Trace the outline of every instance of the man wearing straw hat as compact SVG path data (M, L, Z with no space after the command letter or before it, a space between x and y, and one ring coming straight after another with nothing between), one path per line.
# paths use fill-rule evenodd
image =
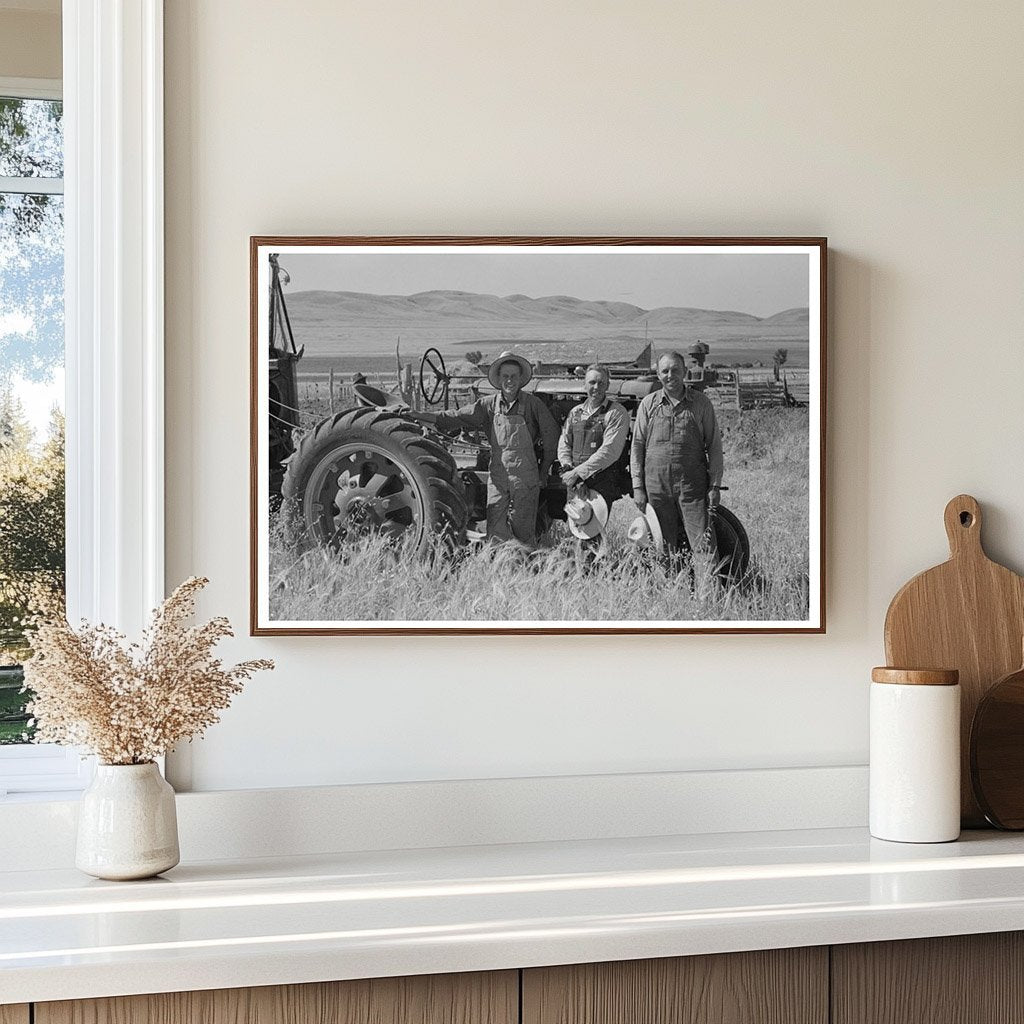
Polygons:
M717 558L715 539L708 511L719 504L723 461L721 436L712 404L704 394L685 384L685 360L677 351L660 356L657 372L663 388L646 396L638 407L634 428L631 452L631 468L635 501L642 513L651 504L662 529L665 546L670 550L687 549Z
M487 536L496 541L516 540L532 548L537 542L537 517L540 489L556 459L559 431L551 413L539 398L521 390L533 375L532 366L526 359L511 352L502 352L489 367L488 379L497 392L452 412L409 412L411 418L436 425L443 430L469 428L486 433L490 450L489 480L487 502Z

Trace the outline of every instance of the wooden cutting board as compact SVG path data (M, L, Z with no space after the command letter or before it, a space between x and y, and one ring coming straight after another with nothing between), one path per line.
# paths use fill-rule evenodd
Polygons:
M885 619L885 649L888 666L899 668L958 668L962 693L961 728L961 813L963 827L985 827L985 819L973 796L970 777L970 730L977 705L991 685L1020 666L1021 639L1024 634L1024 578L986 557L981 542L982 516L978 502L969 495L958 495L947 504L944 515L951 559L912 578L892 599Z

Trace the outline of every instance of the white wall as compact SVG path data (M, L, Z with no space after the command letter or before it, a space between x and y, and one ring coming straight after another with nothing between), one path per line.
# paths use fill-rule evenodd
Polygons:
M248 586L248 237L252 234L825 234L831 239L828 474L828 634L820 637L238 639L228 654L277 658L278 671L255 682L190 757L195 789L470 777L864 763L868 669L882 659L881 629L888 598L909 575L946 557L943 504L963 490L983 501L991 556L1024 570L1024 435L1019 388L1024 370L1024 63L1024 6L1016 2L797 2L503 2L167 0L168 583L200 571L213 579L203 611L225 613L245 632Z

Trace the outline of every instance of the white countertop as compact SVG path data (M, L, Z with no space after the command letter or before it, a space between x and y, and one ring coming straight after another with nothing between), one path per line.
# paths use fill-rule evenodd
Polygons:
M0 1004L68 998L519 967L1024 929L1024 835L969 831L957 844L903 845L872 841L863 829L837 829L518 844L182 864L155 881L103 883L69 870L0 872Z

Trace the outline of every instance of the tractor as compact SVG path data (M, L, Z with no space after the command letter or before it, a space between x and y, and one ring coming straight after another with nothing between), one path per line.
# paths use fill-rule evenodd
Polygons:
M440 350L431 347L421 356L418 377L403 389L400 357L397 392L387 392L364 382L353 384L353 404L311 425L302 424L296 370L304 349L296 347L282 289L288 276L271 255L269 415L270 500L287 508L301 538L337 550L348 540L375 533L394 540L411 538L416 552L427 553L440 535L457 544L484 535L489 454L485 436L466 430L453 437L422 426L404 414L411 406L453 408L494 391L484 375L450 373ZM585 399L585 364L570 357L583 354L583 347L568 345L569 354L546 350L525 390L541 397L561 427L570 409ZM662 387L651 365L651 348L646 344L637 360L606 363L612 377L608 393L634 417L641 398ZM743 526L732 512L720 505L712 519L725 576L737 581L747 572L750 544ZM542 488L537 531L542 534L554 520L565 519L566 488L554 468ZM617 465L621 496L628 500L631 492L628 443Z

